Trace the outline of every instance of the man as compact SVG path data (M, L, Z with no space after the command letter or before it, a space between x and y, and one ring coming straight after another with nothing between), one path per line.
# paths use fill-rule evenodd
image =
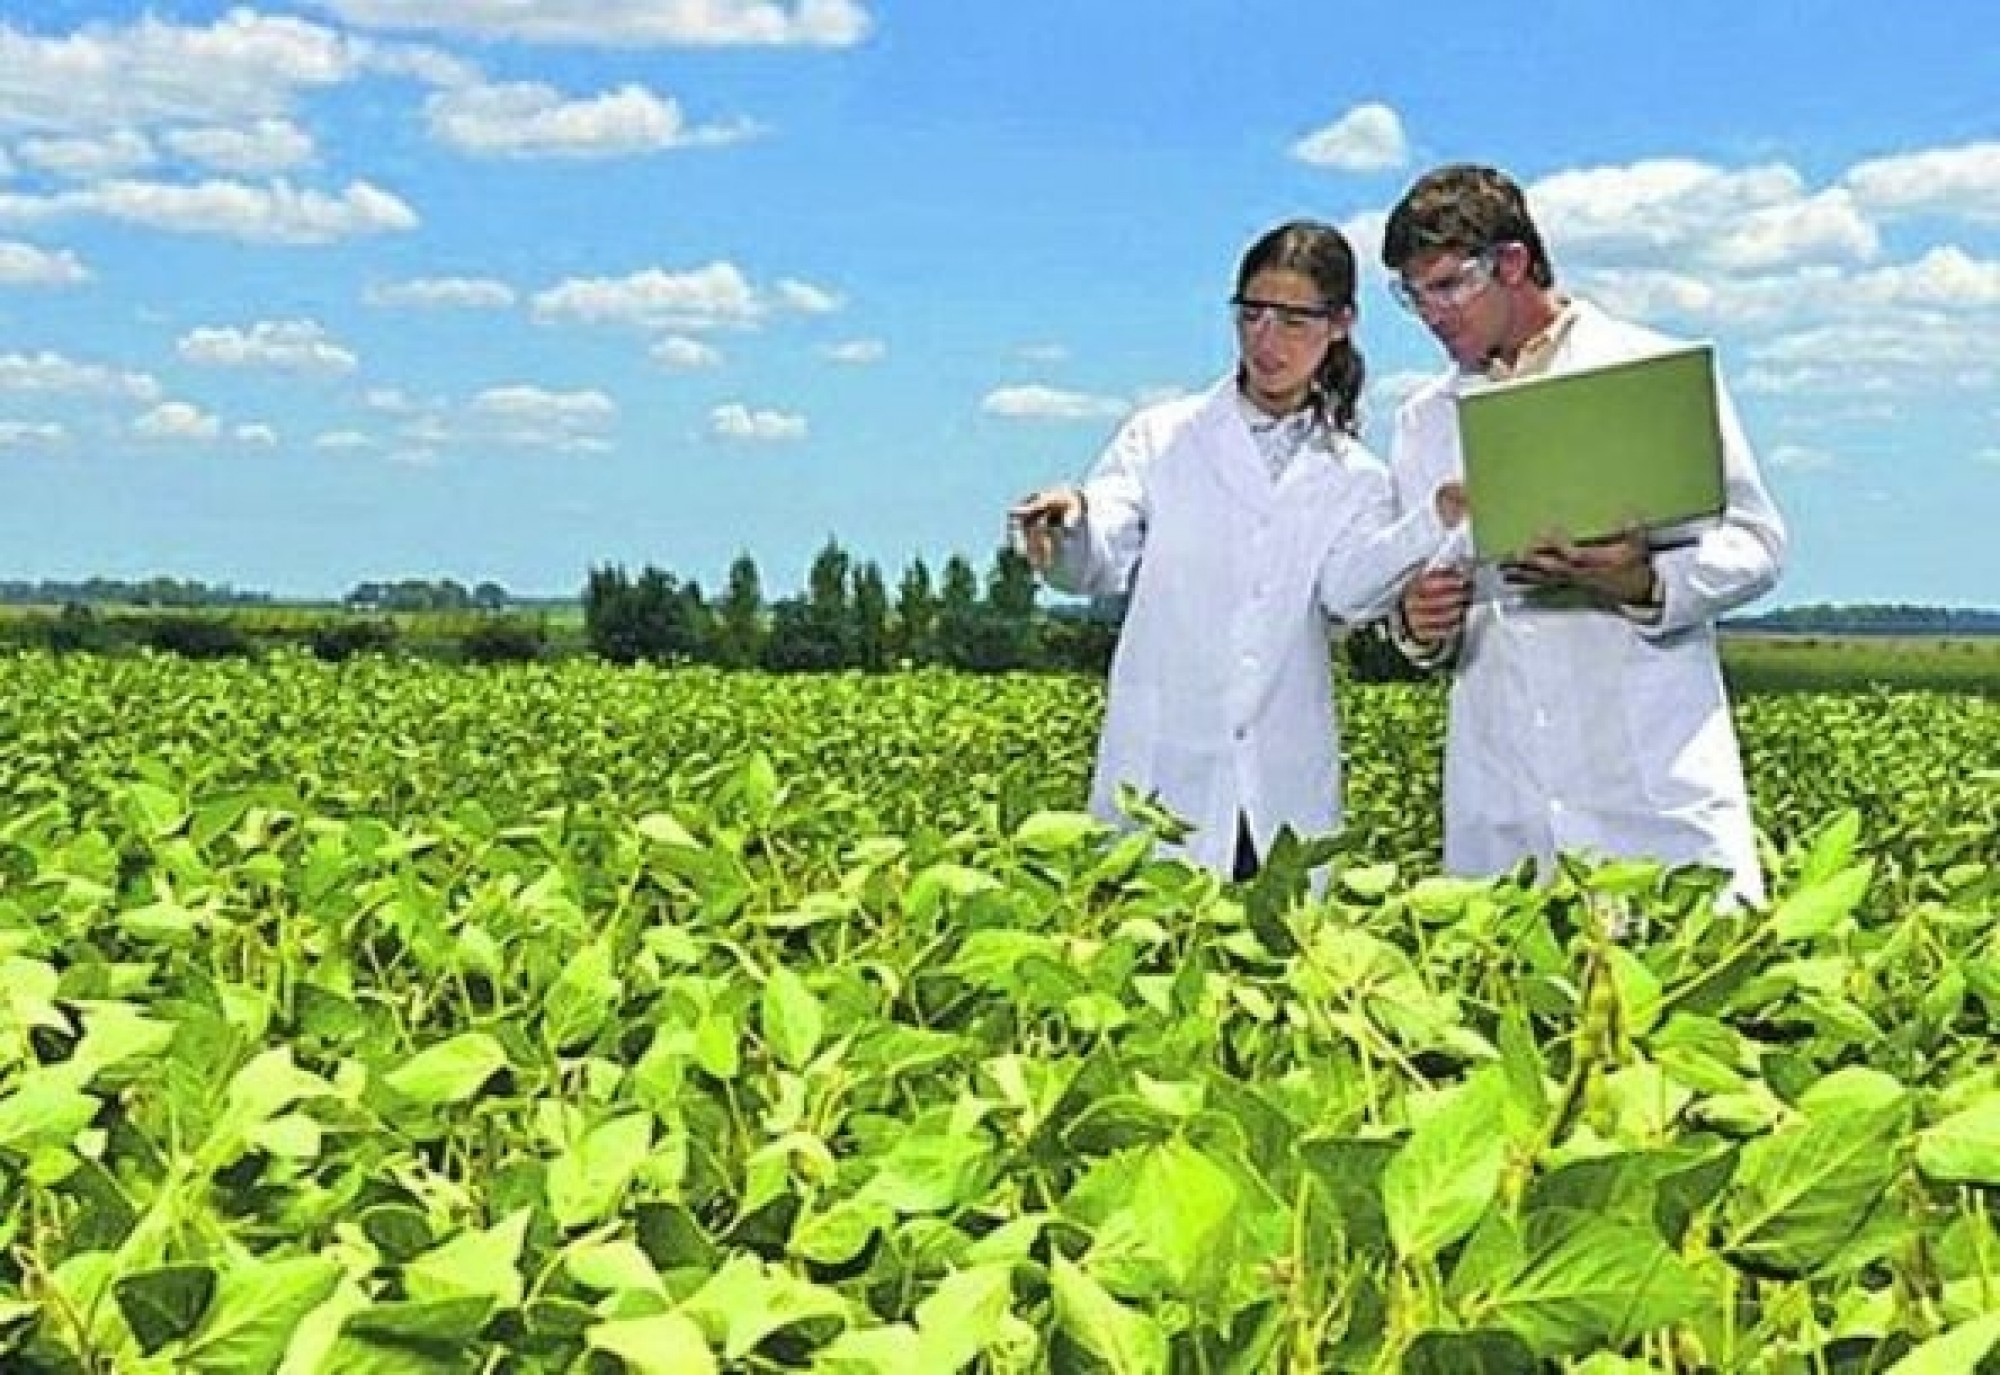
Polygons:
M1721 521L1684 547L1651 549L1642 531L1602 544L1543 543L1503 570L1435 567L1406 586L1396 619L1399 644L1417 661L1450 665L1453 674L1445 764L1445 864L1453 872L1490 875L1532 857L1545 876L1559 852L1708 864L1728 871L1734 898L1760 902L1764 892L1738 746L1719 669L1715 621L1775 585L1786 536L1726 392L1719 394L1727 506ZM1494 168L1453 164L1423 175L1395 206L1385 226L1382 251L1397 297L1442 344L1452 366L1406 401L1396 416L1390 460L1403 506L1426 505L1462 478L1454 398L1490 379L1576 369L1662 351L1673 342L1563 293L1521 189Z

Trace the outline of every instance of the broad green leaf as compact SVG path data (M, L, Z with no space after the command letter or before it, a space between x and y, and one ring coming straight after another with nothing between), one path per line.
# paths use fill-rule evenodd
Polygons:
M1542 1357L1583 1353L1600 1346L1622 1347L1637 1337L1684 1320L1712 1299L1696 1278L1650 1229L1624 1220L1573 1213L1535 1219L1528 1258L1522 1268L1473 1305L1482 1321L1495 1320L1518 1334Z
M557 1225L567 1229L604 1220L618 1205L628 1185L651 1149L653 1124L650 1114L633 1112L606 1122L588 1131L583 1140L558 1157L548 1169L547 1193L550 1212Z
M1974 1184L2000 1188L2000 1094L1989 1094L1962 1110L1916 1133L1916 1163L1923 1175L1936 1182Z
M1104 823L1088 813L1069 811L1041 811L1026 817L1017 827L1013 836L1014 845L1032 854L1053 855L1073 851L1109 828Z
M772 1333L797 1324L822 1320L845 1323L849 1304L839 1293L740 1254L729 1261L684 1302L681 1311L696 1319L710 1337L720 1339L726 1361L741 1361Z
M418 1104L433 1106L466 1101L477 1094L491 1076L508 1065L508 1055L498 1040L485 1032L466 1032L428 1047L384 1075L384 1082L399 1095Z
M714 1375L720 1368L700 1326L691 1318L677 1311L596 1323L585 1334L589 1347L617 1358L635 1375Z
M0 1096L0 1148L25 1154L41 1146L66 1146L89 1124L99 1109L99 1099L81 1091L80 1085L89 1069L65 1063L28 1069L10 1092Z
M1151 1314L1122 1304L1087 1273L1058 1253L1052 1259L1050 1273L1057 1329L1108 1366L1113 1375L1162 1375L1169 1370L1170 1350L1167 1335Z
M793 1070L802 1070L809 1064L820 1043L824 1029L824 1015L820 1002L799 976L783 964L771 967L764 986L760 1011L760 1024L763 1037L780 1063Z
M341 1275L339 1263L326 1257L294 1257L272 1261L245 1259L221 1273L213 1299L199 1328L186 1342L181 1355L187 1370L202 1375L261 1375L274 1369L283 1357L297 1324L331 1294Z
M120 1309L143 1352L152 1353L170 1341L193 1333L214 1294L217 1276L210 1266L179 1264L129 1274L118 1279L112 1287Z
M1746 1145L1724 1206L1722 1251L1738 1264L1755 1272L1794 1276L1810 1274L1833 1257L1861 1228L1896 1176L1908 1112L1906 1098L1884 1104L1826 1113Z
M1382 1178L1383 1207L1398 1254L1408 1258L1432 1256L1470 1232L1497 1194L1509 1140L1503 1127L1507 1110L1506 1080L1497 1069L1479 1072L1452 1091L1450 1099L1421 1122L1387 1165Z
M1241 1192L1233 1175L1186 1141L1177 1138L1149 1151L1142 1167L1129 1209L1139 1234L1163 1264L1178 1293L1187 1298L1211 1298L1226 1281L1235 1256Z
M1788 942L1811 940L1823 935L1851 915L1867 891L1874 875L1873 860L1865 860L1809 884L1787 895L1777 905L1771 917L1771 929L1778 940Z
M530 1216L528 1209L517 1209L490 1229L470 1229L439 1246L410 1260L403 1269L404 1292L414 1301L472 1296L488 1297L501 1309L514 1309L522 1302L524 1283L519 1267Z
M548 1045L559 1053L572 1050L593 1038L617 1008L623 992L623 982L614 972L612 952L605 941L596 941L573 954L549 988L543 1012L543 1034Z
M1986 1359L2000 1346L2000 1312L1994 1312L1965 1323L1913 1349L1887 1371L1887 1375L1972 1375L1985 1368Z
M581 1241L566 1248L563 1254L563 1264L570 1277L585 1288L601 1293L635 1290L665 1293L661 1277L652 1260L638 1244L629 1240L616 1239L605 1241Z
M903 1214L950 1212L974 1202L973 1194L983 1180L991 1161L991 1149L984 1133L960 1133L943 1130L918 1130L901 1137L883 1158L864 1190L867 1197L884 1203Z
M684 825L670 813L658 812L641 817L635 824L637 830L643 836L654 843L686 849L700 849L701 845Z
M1011 1265L989 1264L950 1273L914 1310L919 1338L913 1370L947 1375L962 1369L1003 1338L1011 1301Z

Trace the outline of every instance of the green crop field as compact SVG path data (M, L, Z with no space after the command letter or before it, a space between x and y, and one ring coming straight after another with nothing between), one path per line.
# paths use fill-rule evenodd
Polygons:
M1052 676L768 676L562 663L479 670L392 659L215 661L19 654L0 665L0 1370L31 1372L1159 1372L1980 1372L2000 1350L2000 839L2000 713L1990 696L1886 689L1744 695L1738 713L1775 891L1767 909L1718 914L1710 875L1579 864L1549 888L1437 876L1440 696L1433 686L1344 688L1352 819L1315 897L1288 852L1253 886L1220 885L1078 815L1102 697L1094 681Z

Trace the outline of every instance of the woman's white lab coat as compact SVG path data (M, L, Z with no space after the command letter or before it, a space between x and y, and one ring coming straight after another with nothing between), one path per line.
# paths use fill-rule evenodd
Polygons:
M1118 824L1117 786L1128 783L1194 826L1183 847L1191 859L1226 875L1232 866L1240 815L1262 855L1283 825L1306 837L1334 831L1341 824L1341 771L1331 671L1331 621L1356 622L1381 616L1442 536L1430 507L1396 524L1393 489L1386 467L1356 441L1336 434L1307 446L1274 484L1246 424L1232 376L1201 395L1149 407L1124 423L1083 485L1086 517L1062 542L1049 579L1065 591L1130 598L1114 658L1091 798L1092 811Z
M1719 397L1725 452L1726 513L1691 546L1656 551L1653 561L1664 591L1664 606L1655 625L1604 608L1540 606L1483 572L1461 643L1451 697L1444 773L1445 867L1465 874L1492 874L1533 856L1544 868L1560 850L1710 864L1730 871L1735 894L1758 901L1763 888L1737 741L1719 668L1716 619L1773 587L1781 569L1786 536L1725 389ZM1398 411L1391 454L1400 500L1427 504L1439 483L1459 477L1461 460L1453 397L1481 380L1454 372L1419 390ZM1562 371L1660 351L1672 341L1577 301L1575 317L1548 370Z

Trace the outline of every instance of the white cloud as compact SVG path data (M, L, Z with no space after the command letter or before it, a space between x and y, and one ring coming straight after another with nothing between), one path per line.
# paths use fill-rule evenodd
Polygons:
M1070 391L1037 384L999 387L982 398L980 409L987 414L1010 419L1077 421L1122 417L1131 409L1130 403L1121 398Z
M672 370L690 370L718 366L722 361L722 355L717 349L702 341L679 335L671 335L655 341L649 350L649 356L658 364Z
M792 279L782 279L776 284L775 291L779 304L787 309L806 314L823 314L837 311L843 303L838 295L812 284Z
M164 440L213 440L221 433L221 422L217 417L188 402L166 400L135 419L132 427L135 433L145 438Z
M2000 142L1982 142L1951 148L1927 150L1866 161L1850 169L1843 181L1868 210L1887 215L1935 214L1991 223L2000 222Z
M1619 166L1568 170L1527 187L1527 197L1558 260L1574 255L1604 265L1652 265L1675 258L1692 259L1710 269L1734 272L1774 269L1811 260L1867 260L1879 252L1879 237L1845 189L1809 193L1798 172L1778 164L1731 170L1683 159L1660 159Z
M566 100L553 88L537 83L511 83L446 90L430 96L425 109L434 138L461 151L481 156L607 158L692 146L713 146L743 140L757 131L748 124L689 126L677 102L632 84L593 98Z
M2000 308L2000 261L1976 259L1953 244L1932 248L1913 262L1880 268L1861 275L1850 287L1856 299L1877 307L1902 306L1963 310Z
M153 165L159 157L150 139L140 132L128 128L97 134L22 138L14 147L14 155L22 165L76 180L95 180L125 175Z
M300 373L340 373L354 370L358 360L353 352L331 340L321 325L311 320L259 321L246 330L233 327L200 327L189 332L177 342L177 352L183 360L198 364L228 367L260 367Z
M435 308L500 309L512 306L517 299L513 287L492 279L457 277L438 277L414 279L369 287L364 294L365 303L372 306L390 308Z
M247 447L266 448L275 447L278 443L278 434L273 426L262 422L245 422L237 425L233 432L236 442Z
M162 394L159 382L146 373L117 371L100 365L77 362L46 350L36 354L0 354L0 392L116 397L139 402L152 402Z
M321 25L235 8L206 27L183 26L151 17L123 26L93 22L68 35L45 37L0 23L0 133L69 134L175 124L233 124L243 119L282 115L301 91L330 87L351 79L363 68L366 48Z
M75 285L89 280L91 275L74 252L67 250L46 250L26 243L0 240L0 286L60 286Z
M62 446L68 441L68 433L61 423L44 421L34 422L11 420L0 420L0 450L19 449L44 449Z
M866 9L856 0L623 0L539 0L529 5L517 0L317 0L321 7L354 25L464 33L482 37L595 46L801 45L843 47L860 42L872 25Z
M1741 352L1748 360L1738 383L1743 392L1770 394L1825 393L1851 399L1859 393L1878 396L1919 392L1962 392L1974 394L1993 389L1996 376L1990 360L1991 327L1976 318L1913 310L1895 310L1788 331L1749 343Z
M853 365L866 365L881 361L886 355L886 345L880 339L850 339L821 347L820 354L831 361Z
M468 407L469 433L453 437L468 443L495 442L515 447L539 448L565 452L603 451L607 446L601 435L617 420L617 405L605 394L596 390L555 391L532 385L519 384L488 389L475 396Z
M1409 159L1409 148L1400 119L1392 108L1379 103L1367 103L1354 107L1335 122L1299 139L1290 150L1295 158L1311 165L1347 171L1376 171L1402 167Z
M401 200L366 183L353 183L338 194L296 188L282 180L261 186L225 181L208 181L192 185L122 180L49 195L0 194L0 221L33 222L90 214L144 225L171 232L229 237L252 243L319 244L367 234L414 229L416 214Z
M241 127L214 126L169 129L161 135L161 141L179 157L236 175L251 176L267 175L312 163L317 152L311 135L288 119L265 117Z
M569 319L581 322L677 328L700 328L753 323L766 311L744 274L731 263L719 261L687 272L671 273L655 267L620 278L573 278L538 294L533 301L534 314L545 319Z
M808 426L806 417L764 409L752 409L740 403L731 402L715 407L710 414L711 433L724 439L769 442L800 440L807 436Z

